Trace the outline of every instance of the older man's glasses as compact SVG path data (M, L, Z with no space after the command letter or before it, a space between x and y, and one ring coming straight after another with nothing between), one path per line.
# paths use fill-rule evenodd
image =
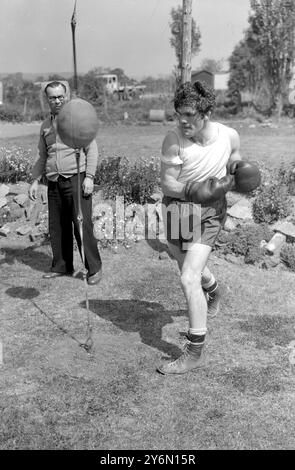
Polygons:
M57 100L61 101L60 102L64 101L65 97L66 96L60 95L58 96L52 96L48 97L48 100L51 102L55 102Z

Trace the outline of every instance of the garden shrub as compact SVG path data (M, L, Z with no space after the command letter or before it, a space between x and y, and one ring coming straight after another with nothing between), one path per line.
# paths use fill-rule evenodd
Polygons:
M253 217L255 222L260 223L264 222L269 223L276 221L282 218L286 217L291 213L292 207L292 202L288 188L286 185L272 184L268 186L266 185L261 187L252 203L252 207Z
M252 209L254 221L258 223L264 222L269 223L273 222L290 215L292 208L292 201L290 196L295 194L295 162L291 164L286 164L282 161L279 167L273 170L266 167L265 163L258 163L261 174L261 186L254 191L255 198L252 204Z
M23 113L16 109L12 109L4 107L0 107L0 121L15 122L23 122L24 120L24 118Z
M277 172L278 184L285 185L286 185L290 194L291 195L295 195L295 162L293 162L288 164L282 163L279 168Z
M283 262L290 270L295 271L295 245L290 243L285 243L282 248L280 252L280 257Z
M262 259L263 253L260 248L260 244L263 239L267 242L272 238L273 233L265 223L257 225L245 225L245 226L236 228L234 231L230 232L226 238L225 244L222 249L225 254L234 253L232 254L243 256L245 257L245 262L249 264L254 264Z
M4 147L0 147L0 183L16 183L20 181L27 181L31 179L31 174L32 160L31 149L27 150L21 147L14 146L10 148Z
M126 157L110 157L102 160L98 167L94 181L102 187L104 199L114 199L118 196L123 196L126 203L133 203L144 204L155 190L159 183L160 168L159 163L155 158L148 159L140 158L132 166Z

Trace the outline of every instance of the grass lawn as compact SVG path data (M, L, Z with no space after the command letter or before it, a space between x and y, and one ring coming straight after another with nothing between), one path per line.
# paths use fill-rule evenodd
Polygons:
M0 339L2 343L3 363L0 367L1 418L0 423L0 449L101 449L105 450L162 449L170 450L227 449L294 449L295 422L294 373L290 366L288 345L295 337L294 307L295 303L294 274L287 271L263 270L247 265L234 265L212 254L210 265L224 291L221 314L209 322L207 340L208 368L182 376L166 377L155 372L156 366L164 360L177 357L185 340L179 333L187 331L187 313L175 262L169 259L159 259L159 253L142 240L129 250L122 247L116 255L110 250L102 250L104 276L100 286L89 287L90 311L94 327L94 350L89 355L78 344L85 339L86 319L84 284L80 279L66 278L45 281L41 276L51 263L50 245L39 246L20 240L1 239L0 244ZM134 159L142 151L146 157L157 154L163 135L169 126L119 126L101 129L99 137L106 155L123 154ZM276 165L280 157L294 159L294 128L288 127L276 129L250 128L245 124L240 129L243 153ZM15 144L33 147L37 135L5 140L5 145ZM76 252L76 268L82 266Z
M254 123L249 121L221 121L225 124L233 127L239 132L241 141L241 154L246 159L263 161L271 168L279 165L281 161L288 162L294 160L295 136L295 126L293 120L287 119L281 122L278 128L263 127L256 122L255 128L249 127ZM117 155L128 157L131 161L141 156L147 158L160 155L162 141L166 133L173 127L173 123L167 123L166 125L160 124L155 124L139 126L132 125L103 126L98 130L97 141L101 156L106 157ZM9 146L16 145L31 149L35 152L39 133L35 132L35 134L20 136L18 137L0 138L0 146Z

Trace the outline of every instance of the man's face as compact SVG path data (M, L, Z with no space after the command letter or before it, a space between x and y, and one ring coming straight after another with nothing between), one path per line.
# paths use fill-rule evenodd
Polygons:
M190 138L196 135L200 131L201 131L204 125L204 115L202 115L192 107L188 106L182 106L177 109L177 115L182 133L186 138Z
M60 110L65 103L66 101L66 93L62 85L57 86L59 87L51 88L52 87L47 88L46 92L49 105L51 111L54 115L59 113Z

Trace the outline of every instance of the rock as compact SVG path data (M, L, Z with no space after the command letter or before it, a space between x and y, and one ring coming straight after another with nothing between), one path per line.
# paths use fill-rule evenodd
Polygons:
M16 231L17 234L22 235L22 236L27 235L32 231L32 227L27 225L22 225L24 226L19 227Z
M46 233L41 231L37 228L34 228L31 232L29 236L30 240L30 241L35 242L35 241L44 239L46 237Z
M270 241L266 244L264 248L268 254L273 255L275 252L279 252L283 244L286 240L286 236L283 234L278 232L276 233L275 233Z
M7 201L6 197L1 197L0 200L0 208L4 207L5 206L6 206L8 201Z
M25 193L23 194L28 194L28 192L30 185L29 183L23 181L16 184L11 184L9 189L9 194L14 195L20 194Z
M6 224L4 225L0 228L0 235L6 237L8 237L6 236L10 233L10 229L8 225Z
M159 253L159 259L162 260L168 259L170 258L169 255L166 251L163 251Z
M233 264L235 264L239 265L244 264L244 260L243 257L240 256L238 257L232 254L228 254L225 256L225 260Z
M214 265L220 266L224 265L225 261L225 260L216 256L211 256L211 261L213 264Z
M0 187L0 199L5 198L5 196L9 194L9 190L10 191L8 186L4 184L1 184Z
M295 226L292 222L286 221L284 222L278 222L272 227L275 232L280 232L280 233L293 239L295 239Z
M25 210L26 220L31 222L32 225L34 225L38 224L40 220L40 216L42 209L42 202L39 200L35 202L30 201L29 207L28 205Z
M104 202L103 194L103 190L99 189L93 193L92 200L92 207L96 207L94 206L99 203Z
M228 191L226 195L227 205L228 208L232 207L235 204L243 198L244 197L239 194L240 193Z
M262 268L265 269L269 269L277 267L280 263L280 257L278 256L272 256L274 257L269 257L264 260L263 261L261 265Z
M234 219L232 217L228 216L224 225L224 230L228 232L235 230L237 226L238 222Z
M47 186L43 184L39 184L39 197L43 205L47 204L48 200L47 195Z
M13 221L14 221L20 218L24 215L24 209L20 207L17 203L13 202L10 202L8 205L10 216L10 220Z
M19 206L24 207L28 204L29 200L28 195L26 194L20 194L16 196L15 196L13 200L19 205Z
M242 198L231 207L227 210L227 214L237 219L245 220L249 220L253 221L252 210L252 206L251 202L247 199L246 198Z

